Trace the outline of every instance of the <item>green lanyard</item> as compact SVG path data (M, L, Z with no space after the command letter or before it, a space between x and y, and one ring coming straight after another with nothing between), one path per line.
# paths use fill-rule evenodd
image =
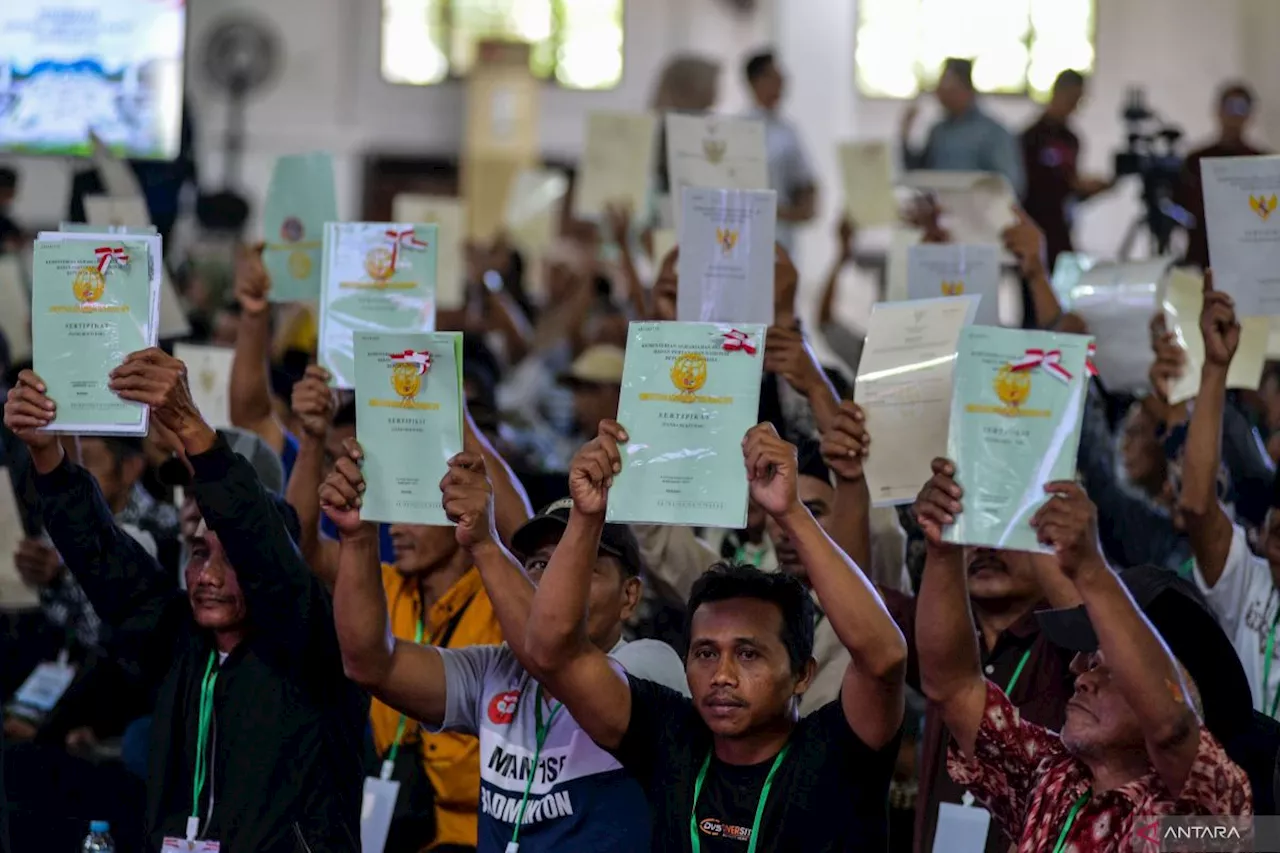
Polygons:
M755 550L754 555L749 559L747 559L747 548L741 545L736 548L734 559L734 563L748 563L756 568L759 568L764 555L764 549L762 548Z
M553 707L545 723L542 716L543 688L539 683L535 696L535 749L526 784L519 807L511 840L506 848L506 853L515 853L518 849L518 839L534 779L536 774L541 752L553 721L563 707L562 703Z
M1091 797L1091 788L1083 793L1073 804L1070 809L1067 816L1066 821L1061 831L1052 853L1061 853L1064 849L1071 829L1079 812Z
M1269 684L1273 655L1276 641L1277 627L1280 622L1280 612L1279 610L1273 620L1265 648L1265 653L1263 677L1259 693L1264 697ZM1264 710L1268 716L1275 718L1277 711L1280 706L1280 685L1278 685L1273 697L1269 708L1265 707L1265 697L1264 700Z
M1028 661L1032 650L1029 647L1023 654L1015 670L1004 691L1007 696L1011 696L1015 685L1016 685L1022 672Z
M788 742L777 755L764 781L754 818L747 853L755 853L757 846L763 813L775 775L789 751L790 743ZM690 822L691 843L693 853L700 853L700 839L696 814L697 804L711 759L711 754L709 751L696 778Z
M407 716L401 713L389 753L382 767L381 778L385 781L391 778L394 765L398 755L407 724ZM415 643L421 645L424 634L424 620L420 617L417 623L415 634Z
M198 714L197 750L193 786L193 805L187 829L189 840L194 840L198 826L200 805L207 778L211 770L210 762L206 755L213 721L213 709L214 689L218 673L216 666L217 660L217 651L211 651L202 682Z

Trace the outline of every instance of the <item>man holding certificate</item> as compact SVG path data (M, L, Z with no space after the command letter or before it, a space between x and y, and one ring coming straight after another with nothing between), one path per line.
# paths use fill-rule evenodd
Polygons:
M57 438L44 430L59 410L42 378L24 370L5 404L5 422L30 448L45 527L105 624L111 625L113 653L133 662L158 691L152 733L147 819L151 850L182 850L199 841L205 850L291 853L300 848L356 852L360 809L360 744L368 701L344 676L327 593L295 549L296 518L286 504L266 492L248 461L235 454L201 417L190 396L184 364L155 348L132 353L110 375L110 390L122 400L148 407L159 423L178 438L202 518L190 532L185 595L140 544L118 528L89 473L67 459Z
M765 423L751 429L741 443L752 498L780 524L803 564L827 616L850 655L840 699L797 722L795 708L813 680L814 607L805 588L794 578L735 563L716 564L695 584L690 600L690 650L685 667L693 702L668 689L618 670L584 633L594 569L614 479L626 463L620 449L629 436L620 424L608 420L575 460L569 476L573 503L565 531L535 592L525 644L536 675L600 746L612 753L646 788L656 813L654 849L668 851L722 850L725 838L765 850L886 850L886 793L898 744L903 705L904 640L873 589L797 498L797 451Z

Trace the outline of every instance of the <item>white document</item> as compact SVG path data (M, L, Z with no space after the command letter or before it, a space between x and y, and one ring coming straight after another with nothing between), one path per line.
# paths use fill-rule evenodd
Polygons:
M998 173L931 171L911 171L904 176L903 184L910 188L933 194L941 211L940 223L951 235L953 242L975 244L986 243L1003 244L1003 231L1018 222L1012 208L1016 205L1016 197L1006 178Z
M864 465L873 504L880 506L911 502L931 475L931 459L946 455L954 364L961 330L973 322L980 298L970 295L873 305L853 395L866 416L865 426L873 444Z
M940 804L934 840L933 853L982 853L986 848L986 843L991 821L991 814L982 807L970 805L959 805L945 802Z
M399 194L393 200L392 217L395 221L438 225L436 300L438 309L459 310L466 305L466 227L467 219L465 203L456 198L411 194Z
M104 142L91 130L89 134L93 148L92 159L107 195L119 197L143 197L142 189L132 168L124 161L111 152Z
M1051 279L1051 286L1064 312L1070 310L1070 298L1071 292L1084 274L1095 265L1096 261L1092 258L1081 253L1071 252L1061 252L1058 256L1053 269Z
M909 300L908 287L909 248L922 244L923 234L921 230L905 226L897 226L892 229L890 236L890 243L886 256L885 279L885 292L882 296L882 301L893 302L901 302Z
M10 610L34 608L39 606L38 591L26 583L18 573L14 561L14 555L25 534L18 509L16 494L7 468L0 468L0 610Z
M992 245L924 244L908 247L908 297L913 300L966 295L981 297L974 322L980 325L999 326L999 293L1001 270L998 248Z
M1276 210L1280 195L1280 156L1257 156L1253 157L1207 158L1200 161L1209 255L1216 289L1230 294L1235 300L1237 316L1280 316L1280 213Z
M504 216L504 227L517 247L535 257L541 257L553 243L558 233L563 202L569 186L568 177L561 172L545 169L525 169L517 174L509 191Z
M1111 393L1137 393L1148 386L1148 374L1153 358L1147 330L1154 314L1158 309L1158 290L1172 259L1164 258L1130 263L1099 263L1084 273L1071 293L1072 310L1084 319L1098 344L1094 362L1103 385Z
M764 123L756 119L685 115L670 112L665 118L668 176L676 227L679 231L682 191L686 187L722 189L761 190L770 188L767 164Z
M1203 275L1196 269L1178 268L1171 271L1165 286L1162 306L1166 321L1166 329L1174 334L1185 353L1184 369L1181 375L1171 382L1166 394L1170 403L1175 405L1192 399L1198 394L1205 355L1203 337L1199 325L1203 299ZM1265 366L1271 325L1268 317L1245 317L1240 319L1241 333L1239 345L1228 370L1227 387L1254 391L1259 387Z
M687 189L683 191L679 256L677 270L679 281L677 319L688 322L760 323L771 326L774 318L774 269L777 196L773 190Z
M882 141L842 143L837 150L843 179L847 215L858 228L867 228L893 225L899 221L899 208L893 185L893 156L890 144Z
M361 853L382 853L388 837L400 786L399 782L389 779L366 777L364 784L360 824L361 844Z
M32 354L30 304L30 293L25 281L24 272L16 254L0 255L0 329L9 345L11 363L27 361Z
M139 195L130 197L112 196L87 196L85 200L86 217L89 225L104 226L104 232L109 233L106 228L153 228L145 200ZM162 247L152 255L160 274L160 293L159 338L165 340L190 336L191 329L180 299L164 264Z
M188 380L193 400L205 421L215 428L226 428L232 426L229 409L229 390L234 352L232 348L178 343L174 345L174 356L185 363L188 369Z
M594 111L587 115L585 148L575 187L574 213L580 218L601 219L607 204L622 204L638 217L646 208L651 178L653 174L656 132L656 118L653 114L634 112Z

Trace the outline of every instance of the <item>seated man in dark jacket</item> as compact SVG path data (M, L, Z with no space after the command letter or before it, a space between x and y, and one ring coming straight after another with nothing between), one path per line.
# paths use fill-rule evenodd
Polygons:
M56 436L38 430L53 419L56 408L39 376L24 370L5 404L5 423L30 447L44 526L110 632L110 650L157 687L150 760L147 823L150 849L160 850L165 838L218 841L221 853L357 852L362 775L359 748L368 702L344 676L329 597L302 560L286 527L286 508L265 492L248 461L234 454L200 416L190 396L184 364L156 348L131 354L112 374L110 387L123 399L149 404L153 417L177 436L192 473L192 491L202 514L185 571L188 590L185 595L142 547L117 527L90 474L66 459Z

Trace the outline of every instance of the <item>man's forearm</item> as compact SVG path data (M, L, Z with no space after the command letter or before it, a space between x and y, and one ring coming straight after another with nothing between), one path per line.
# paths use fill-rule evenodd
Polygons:
M393 642L391 635L379 560L379 541L376 527L370 525L354 535L343 536L339 545L338 573L333 597L334 619L345 672L354 681L365 686L380 684L391 667Z
M260 314L242 313L236 341L229 385L228 399L231 419L234 426L255 431L272 415L268 354L270 342L270 320L269 311Z
M509 543L517 530L532 517L532 508L524 487L509 465L480 431L467 412L464 433L464 445L468 451L478 453L483 457L487 474L493 490L494 504L494 520L499 536L503 542Z
M586 626L588 595L604 522L602 516L585 516L572 509L565 531L552 556L539 584L531 609L526 635L527 653L538 669L552 670L572 654L574 648L589 644Z
M303 433L299 445L299 451L287 485L286 498L297 514L300 527L299 549L307 563L328 586L332 587L335 580L332 572L326 570L320 548L320 510L319 491L324 474L325 450L322 440Z
M868 577L872 569L872 551L870 514L871 500L865 476L855 480L837 479L834 512L837 521L832 526L836 532L833 536L836 543Z
M1201 384L1188 427L1182 486L1179 497L1180 508L1190 515L1202 518L1219 507L1217 492L1217 473L1220 466L1221 428L1225 404L1227 368L1207 363L1202 370ZM1190 530L1193 539L1196 531Z
M515 558L501 543L491 542L486 545L472 550L472 555L497 618L504 637L519 660L524 660L524 642L534 595L534 587Z
M907 656L905 640L871 583L825 533L805 508L801 508L778 520L796 549L826 615L859 671L878 677L899 677Z
M930 701L944 703L966 686L983 678L967 587L966 574L962 551L958 548L943 551L930 548L918 596L916 623L916 640L920 670L922 691Z

